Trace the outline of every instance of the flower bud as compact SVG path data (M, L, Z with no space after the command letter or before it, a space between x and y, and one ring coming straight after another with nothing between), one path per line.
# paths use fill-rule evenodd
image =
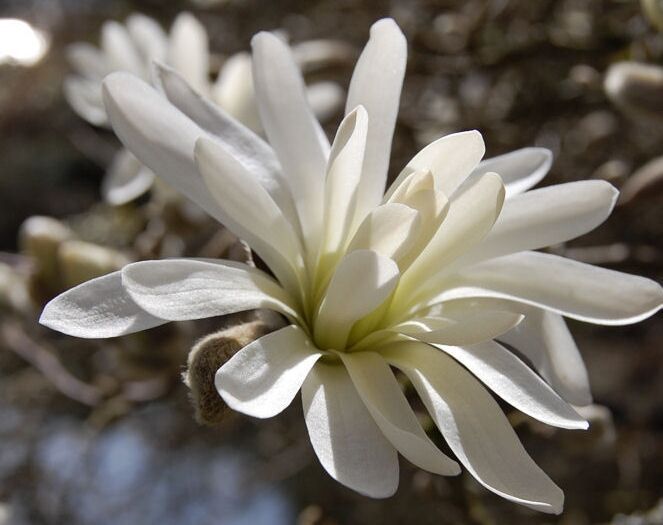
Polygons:
M269 323L259 320L236 325L206 336L195 344L189 355L187 369L183 377L185 384L191 389L190 397L195 410L196 419L200 424L213 425L220 423L224 418L227 411L227 406L218 393L215 386L215 375L218 369L243 347L274 329Z

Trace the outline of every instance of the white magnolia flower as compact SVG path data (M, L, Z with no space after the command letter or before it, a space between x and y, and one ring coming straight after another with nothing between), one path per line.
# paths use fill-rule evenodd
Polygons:
M76 43L68 47L68 58L76 73L65 80L64 89L66 97L73 109L83 118L95 126L110 126L102 98L102 82L105 76L115 71L127 71L148 82L152 81L154 62L167 64L180 74L198 92L208 97L241 123L257 132L261 130L253 86L250 54L243 52L233 55L225 60L215 82L210 79L210 56L207 31L192 14L185 12L178 15L168 35L156 20L141 14L131 14L124 25L114 21L107 21L102 27L100 49L88 43ZM102 185L102 194L109 204L121 205L138 197L150 188L154 181L154 173L144 166L126 149L116 155ZM307 88L307 95L316 115L322 119L329 118L342 104L343 90L334 82L316 82ZM313 66L347 54L348 50L337 42L321 40L304 42L296 47L301 67Z
M104 81L106 107L115 132L139 159L247 242L275 275L231 261L186 259L138 262L67 291L46 306L41 323L77 337L114 337L173 321L204 318L255 308L269 308L282 313L291 324L246 346L217 371L216 387L228 406L259 419L274 416L288 406L301 388L305 420L315 452L329 474L344 485L373 498L393 495L398 483L398 453L425 470L442 475L459 474L460 466L436 447L419 424L391 369L395 366L409 378L458 461L486 488L512 501L546 512L561 512L564 495L527 454L490 391L534 419L565 429L587 428L587 423L567 402L586 403L590 400L583 364L561 316L607 325L634 323L661 309L663 290L656 282L531 250L574 239L604 222L613 206L617 192L607 182L592 180L528 191L549 170L550 153L530 148L481 162L485 147L478 131L447 135L426 147L411 160L385 194L387 169L406 60L406 40L393 20L378 21L351 77L345 116L331 147L307 103L303 80L285 43L265 32L253 38L253 70L259 109L269 145L195 92L178 74L165 67L158 68L163 95L133 75L116 72ZM531 359L540 376L495 338L511 343Z

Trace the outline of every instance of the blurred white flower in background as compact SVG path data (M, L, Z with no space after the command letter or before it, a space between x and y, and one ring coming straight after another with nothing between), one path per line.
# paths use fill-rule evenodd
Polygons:
M102 79L111 72L124 71L131 73L148 82L152 82L154 63L167 64L180 74L199 93L209 98L246 126L257 132L261 131L253 86L250 54L242 52L229 57L224 61L216 79L212 80L207 31L191 13L185 12L177 16L168 35L156 20L141 14L131 14L124 25L111 20L103 24L99 48L87 43L75 43L68 47L68 58L75 72L65 80L64 88L66 97L73 109L83 118L95 126L108 126L109 122L102 98ZM102 185L103 198L111 204L120 205L137 198L150 188L154 181L154 174L124 149L118 153L109 169ZM326 119L342 105L343 91L335 82L316 82L306 89L309 99L318 118ZM302 67L319 64L348 54L348 49L335 41L318 40L298 44Z
M228 406L254 417L272 417L287 407L301 388L305 419L313 447L326 472L343 484L372 498L393 495L398 483L398 452L421 469L446 476L460 473L460 466L436 447L423 430L391 369L396 367L408 377L459 462L486 488L505 498L543 512L560 513L564 494L527 454L489 389L511 405L543 423L574 430L588 427L571 405L592 402L584 366L562 316L604 325L632 324L651 315L663 306L663 290L656 282L532 250L567 241L594 229L610 215L618 192L604 180L581 181L529 191L548 172L552 156L544 149L528 148L482 162L484 142L476 130L444 136L427 146L409 162L385 194L385 183L406 61L406 41L396 24L390 19L378 21L352 75L344 119L331 146L308 104L303 79L286 44L269 32L253 38L253 74L260 115L269 144L200 95L173 68L158 67L160 93L135 75L117 72L104 81L106 110L116 133L139 160L251 245L275 276L237 262L184 259L140 262L72 289L47 304L40 322L54 329L80 337L115 337L174 321L212 317L255 308L269 308L282 313L291 324L247 345L216 372L216 387ZM513 346L530 359L540 376L498 340Z

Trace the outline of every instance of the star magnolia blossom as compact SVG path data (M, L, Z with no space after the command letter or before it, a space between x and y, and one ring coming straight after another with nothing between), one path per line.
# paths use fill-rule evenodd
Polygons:
M108 126L109 122L102 98L102 79L111 72L127 71L150 83L153 76L153 62L165 63L180 73L194 89L208 97L243 124L257 132L261 131L259 116L255 102L250 54L237 52L225 61L215 82L210 82L210 57L207 31L193 15L184 11L176 18L168 36L154 19L141 14L130 15L124 25L114 21L105 22L101 30L101 49L86 43L77 43L68 47L68 59L77 73L66 79L64 86L65 95L73 109L83 118L95 126ZM116 155L102 185L102 193L106 201L115 205L124 204L140 196L151 187L155 179L153 172L144 166L126 149ZM341 105L342 91L337 84L330 82L316 82L306 90L309 101L319 118L327 118ZM297 45L299 61L302 66L328 61L335 53L342 52L337 43L326 41L310 41Z
M218 370L215 386L230 408L264 419L285 410L301 388L305 420L314 450L327 473L343 484L372 498L393 495L398 483L398 452L420 468L441 475L458 475L460 465L437 448L421 427L392 372L392 366L407 375L458 461L486 488L512 501L546 512L561 512L564 495L527 454L489 389L514 407L544 423L568 429L584 429L588 425L569 403L591 402L583 364L561 316L607 325L634 323L651 315L662 306L663 290L653 281L531 250L573 239L602 223L611 212L617 192L607 182L592 180L527 191L549 170L550 153L530 148L481 162L485 145L476 130L444 136L417 153L384 195L388 161L406 61L406 40L392 19L377 22L353 73L345 115L331 147L306 101L304 83L286 44L266 32L253 38L253 71L260 114L270 145L201 97L172 69L158 68L163 95L129 73L113 74L104 81L106 107L115 131L128 148L144 163L250 244L276 277L241 263L218 260L181 259L132 263L120 271L85 283L57 297L45 308L40 322L62 332L81 337L112 337L179 320L206 318L254 308L270 308L282 313L291 324L246 346ZM495 339L501 339L527 355L541 376Z

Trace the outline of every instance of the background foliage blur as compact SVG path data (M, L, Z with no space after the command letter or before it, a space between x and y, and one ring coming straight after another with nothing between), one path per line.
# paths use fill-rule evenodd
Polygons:
M79 40L98 43L99 28L106 19L124 20L134 10L155 17L167 28L180 9L192 10L208 30L217 65L224 56L248 49L251 36L262 29L283 29L293 42L322 38L340 39L359 51L374 20L394 16L408 38L410 53L392 160L395 173L419 148L445 133L475 128L483 132L488 157L528 145L548 146L556 156L546 184L591 178L607 179L623 191L614 215L593 233L554 250L572 258L663 280L663 3L653 0L476 0L452 1L322 0L318 1L200 0L163 2L156 0L0 0L0 18L21 18L40 30L45 56L29 67L3 58L8 42L17 42L0 23L0 208L0 524L212 524L470 523L663 524L663 327L660 316L635 326L612 328L570 324L588 366L596 404L588 414L593 424L588 432L554 430L514 412L511 418L528 451L566 493L565 513L559 517L540 515L501 500L480 488L469 476L441 478L419 471L402 461L401 487L395 497L380 502L363 498L329 479L313 457L297 402L281 416L264 422L225 412L220 426L198 425L180 375L194 340L240 319L214 319L108 341L76 340L36 326L40 304L90 271L107 271L124 261L173 254L246 257L239 244L215 224L188 216L179 202L148 197L115 209L100 202L99 181L119 144L111 133L93 128L75 115L63 98L62 83L70 69L65 59L65 45ZM345 57L309 75L348 86L353 60ZM603 88L609 68L624 60L653 66L614 68L610 92ZM58 218L62 223L39 220L23 224L33 214ZM53 255L62 242L69 242L65 255ZM341 114L328 121L327 132L337 127Z

